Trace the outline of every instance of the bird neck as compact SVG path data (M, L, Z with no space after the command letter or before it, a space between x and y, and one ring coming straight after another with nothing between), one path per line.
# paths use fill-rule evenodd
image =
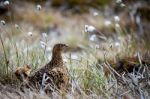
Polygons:
M52 58L51 63L57 67L57 66L60 67L58 66L63 66L63 61L61 53L62 54L61 52L57 52L53 51L52 56Z

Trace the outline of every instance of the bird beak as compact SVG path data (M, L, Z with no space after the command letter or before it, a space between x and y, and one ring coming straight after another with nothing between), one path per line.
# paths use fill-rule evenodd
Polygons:
M65 45L64 48L64 52L66 52L71 48L67 45Z

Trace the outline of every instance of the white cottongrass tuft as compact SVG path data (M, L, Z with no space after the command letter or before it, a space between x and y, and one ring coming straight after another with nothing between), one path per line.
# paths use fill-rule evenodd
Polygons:
M32 36L34 34L32 32L28 32L27 34L28 36Z
M84 28L85 32L93 32L95 29L95 27L90 25L85 25L85 30Z
M106 25L104 26L108 26L112 24L113 23L109 20L105 20L104 24Z
M19 29L19 25L17 24L15 24L15 28L18 29Z
M120 28L120 26L117 22L115 25L116 28Z
M120 43L119 42L115 42L115 47L119 47L120 45Z
M45 39L47 37L47 33L42 33L42 35Z
M3 20L1 20L1 24L4 25L6 25L6 22Z
M121 7L125 7L126 5L123 3L120 4Z
M100 14L97 12L93 12L93 16L98 16Z
M36 9L40 11L42 9L41 5L38 4L36 7Z
M91 41L95 41L96 37L95 33L94 35L91 35L89 39Z
M114 16L114 20L117 22L120 21L120 17L118 16Z
M9 1L5 0L7 1L4 1L4 5L9 5L10 4Z
M121 0L116 0L116 3L121 3L123 1Z

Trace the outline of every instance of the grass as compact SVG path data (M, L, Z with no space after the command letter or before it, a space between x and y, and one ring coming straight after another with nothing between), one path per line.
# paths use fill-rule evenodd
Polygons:
M122 93L126 92L122 88L124 87L122 86L117 84L115 77L107 78L104 76L103 65L102 67L103 61L101 64L97 64L98 59L105 61L105 58L109 60L117 57L132 56L134 52L135 54L136 49L131 47L134 47L131 45L130 47L132 48L127 47L130 45L123 40L122 40L119 47L114 46L110 48L110 43L105 43L105 51L103 54L100 47L98 50L96 47L91 47L91 45L93 46L97 46L89 41L88 45L84 43L81 41L76 44L74 46L79 44L80 43L82 46L82 52L68 52L72 54L70 55L68 53L66 57L67 61L66 65L68 69L71 76L71 80L70 81L72 85L72 89L70 93L74 94L72 95L75 95L70 97L76 97L76 94L78 95L77 97L96 97L94 98L102 97L104 98L115 97L118 92L114 90L120 90L122 89ZM10 39L6 42L5 43L2 39L1 42L3 49L3 57L2 57L0 62L1 66L0 71L1 71L1 75L0 76L3 84L19 84L20 82L16 83L17 79L15 77L13 73L18 66L22 66L24 64L30 64L32 67L33 71L35 70L44 64L46 64L49 60L48 58L51 52L51 51L43 49L44 48L39 47L39 42L37 42L33 44L29 44L26 42L16 42L15 39L12 43ZM71 55L77 55L75 56L78 57L74 59ZM69 93L64 96L66 97L72 94L70 94ZM57 93L58 97L61 97L61 95ZM112 79L111 83L108 81ZM28 92L31 93L37 94L33 92L32 92ZM7 64L7 61L9 61L9 64ZM84 42L86 41L85 39Z
M70 75L70 82L72 86L70 92L63 94L55 92L51 95L55 98L97 98L95 99L104 98L134 97L148 97L149 88L146 89L144 85L150 85L141 83L143 84L137 86L132 83L140 82L139 81L134 73L130 79L127 75L121 75L121 80L125 83L124 85L119 82L116 77L113 69L108 62L110 60L117 60L117 58L127 57L131 56L132 58L134 54L138 52L142 55L148 48L140 48L137 43L134 36L127 34L123 27L116 28L114 23L112 27L115 31L117 41L110 37L107 38L107 41L103 42L97 44L89 40L89 33L83 33L82 30L79 30L83 24L82 22L78 24L80 28L75 28L74 30L74 25L70 24L73 28L65 31L75 31L80 32L73 35L67 33L60 37L56 37L54 41L49 39L48 37L44 38L39 32L34 31L32 36L26 35L29 31L25 29L30 27L30 25L27 27L23 25L19 25L19 30L13 28L12 30L13 24L4 26L0 26L2 32L0 35L0 82L4 85L0 85L5 93L0 92L0 97L12 97L12 96L17 98L21 97L28 98L45 98L49 99L49 97L43 93L37 93L33 91L26 89L24 93L20 91L18 86L22 84L15 78L14 72L17 67L27 64L31 65L33 72L38 68L49 61L49 57L51 57L51 48L54 43L59 42L64 42L70 45L74 49L79 46L80 50L69 52L64 55L64 59L68 62L64 63L67 67ZM47 14L43 11L38 14L32 13L27 11L30 16L22 15L20 19L25 19L25 22L30 22L36 25L35 27L47 27L49 22L58 23L62 25L61 29L63 30L65 26L69 26L72 18L70 18L68 23L65 23L66 20L64 18L60 18L58 22L57 17ZM111 75L108 77L105 76L104 68L105 64L111 71ZM45 48L41 47L40 40L45 41ZM97 25L102 26L102 23L96 23ZM141 66L147 67L143 63ZM58 18L61 17L58 13ZM143 82L148 84L148 81ZM78 15L77 19L75 18L76 21L79 17ZM44 25L42 24L47 23ZM48 21L48 23L45 22ZM11 87L8 86L11 85ZM138 90L135 89L138 88Z

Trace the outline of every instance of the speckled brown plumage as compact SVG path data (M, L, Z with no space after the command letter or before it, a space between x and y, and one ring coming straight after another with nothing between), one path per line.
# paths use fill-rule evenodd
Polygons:
M29 75L30 75L31 69L32 68L28 65L26 64L21 67L18 67L15 72L16 77L21 81L23 81L27 80Z
M44 90L48 89L55 90L55 89L62 90L66 90L67 85L69 81L69 76L66 68L63 63L62 54L61 56L62 52L69 46L67 46L64 44L56 44L53 49L52 54L52 58L50 62L40 69L28 77L28 84L31 88L32 87L39 89L43 88Z

